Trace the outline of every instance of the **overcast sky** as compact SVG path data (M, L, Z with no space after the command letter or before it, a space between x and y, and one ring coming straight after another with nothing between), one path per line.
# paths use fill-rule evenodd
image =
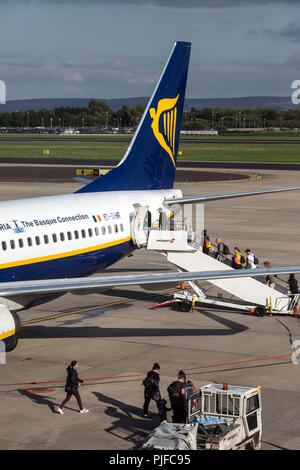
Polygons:
M0 79L5 81L7 89L7 101L16 99L72 97L85 98L119 98L151 95L156 82L176 40L191 41L192 47L187 92L187 98L211 98L267 95L272 96L290 96L292 82L300 79L300 0L253 0L132 0L0 0Z

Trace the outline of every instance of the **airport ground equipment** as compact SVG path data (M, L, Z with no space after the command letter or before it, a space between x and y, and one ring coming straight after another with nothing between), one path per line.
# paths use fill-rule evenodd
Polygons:
M268 313L285 314L294 314L296 309L291 309L291 297L286 287L285 287L276 282L273 288L264 283L264 279L259 279L255 274L255 269L251 269L247 270L248 277L242 276L237 278L209 279L210 283L240 300L240 304L236 303L231 305L227 302L209 299L203 292L199 293L199 289L194 281L189 282L194 294L194 298L184 293L180 294L187 297L180 300L179 293L173 300L177 302L181 301L184 311L189 310L194 302L202 302L225 307L230 307L252 312L259 316L263 316ZM144 247L149 250L154 250L163 253L167 256L167 260L175 266L179 272L214 271L233 271L230 258L224 257L222 261L215 258L214 253L206 254L202 252L202 243L196 243L188 240L188 232L183 229L179 230L162 230L152 229L146 234L142 229L139 233L139 238L143 240L138 247ZM294 299L294 305L297 305L298 297L298 293ZM246 270L242 270L244 275Z
M209 384L199 388L201 390L187 399L188 415L186 424L169 423L165 421L155 428L142 445L142 449L179 450L257 450L261 448L262 436L262 412L261 391L260 387L252 387L223 384Z
M173 293L173 299L171 300L160 303L155 303L153 307L154 310L162 307L171 306L175 309L184 312L190 312L196 306L200 304L208 305L212 307L219 307L239 310L250 313L254 313L259 316L265 315L268 311L262 307L253 306L236 302L231 302L214 298L209 298L204 291L201 290L195 282L192 281L188 283L191 285L192 289L185 288L185 285L181 285L179 289ZM201 293L199 296L199 290Z
M164 421L148 435L141 448L143 450L150 450L154 449L161 450L179 450L183 451L190 450L197 450L197 441L198 423L188 424L169 423Z

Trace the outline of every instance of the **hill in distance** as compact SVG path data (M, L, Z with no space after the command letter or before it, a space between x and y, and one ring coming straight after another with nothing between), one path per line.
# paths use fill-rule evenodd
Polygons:
M186 98L185 103L185 111L190 111L191 108L200 109L206 108L225 109L234 109L239 110L254 108L259 108L282 111L290 109L299 109L300 105L293 105L290 97L256 96L258 97L219 98L193 99ZM50 110L59 107L87 107L89 102L92 98L43 98L41 99L12 100L0 106L0 112L12 112L34 110L38 111L44 109ZM98 98L103 101L115 112L125 106L129 108L139 105L147 106L149 97L134 97L136 98L104 99Z

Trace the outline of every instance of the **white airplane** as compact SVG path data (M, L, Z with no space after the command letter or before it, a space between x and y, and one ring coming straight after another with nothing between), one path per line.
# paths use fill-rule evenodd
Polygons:
M17 346L20 320L16 312L29 307L37 301L44 302L70 291L98 291L102 288L123 285L137 285L200 279L216 279L245 276L249 273L227 271L197 272L124 276L86 277L96 271L104 269L126 256L136 248L132 238L132 223L138 208L147 207L149 218L157 218L159 208L164 207L166 214L170 215L172 203L190 203L300 189L300 187L186 198L182 197L182 192L173 188L191 45L186 42L176 42L165 67L128 149L120 163L109 173L87 184L74 194L6 201L0 202L0 341L5 342L7 351L12 350ZM299 266L274 270L256 270L256 275L267 273L291 273L300 272Z

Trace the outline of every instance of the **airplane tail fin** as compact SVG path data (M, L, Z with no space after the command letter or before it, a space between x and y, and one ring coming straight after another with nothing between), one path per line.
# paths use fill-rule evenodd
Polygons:
M176 42L155 89L126 153L120 163L108 173L80 189L76 193L91 192L133 190L148 190L169 189L173 187L178 149L186 86L191 44L187 42Z

